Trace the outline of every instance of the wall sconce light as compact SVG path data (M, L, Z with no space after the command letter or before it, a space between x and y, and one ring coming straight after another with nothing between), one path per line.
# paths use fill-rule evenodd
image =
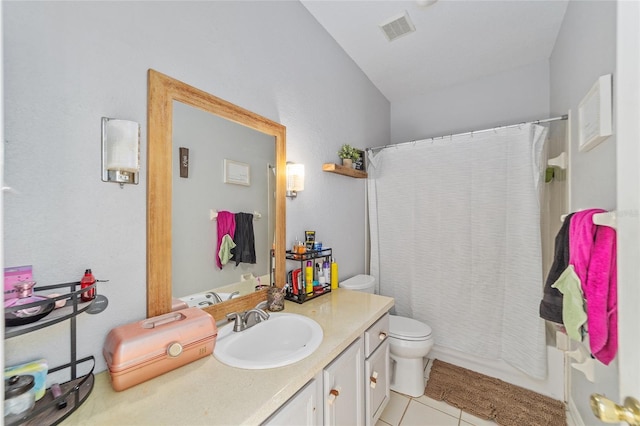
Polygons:
M286 162L286 196L292 199L296 197L298 191L304 190L304 179L305 173L303 164L297 164L290 162Z
M102 117L102 181L107 182L117 182L123 187L125 183L130 184L138 184L138 177L140 165L140 128L138 122Z

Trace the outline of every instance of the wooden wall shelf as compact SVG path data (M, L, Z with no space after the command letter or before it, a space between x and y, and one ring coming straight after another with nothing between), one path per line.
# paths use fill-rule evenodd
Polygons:
M350 167L347 167L340 165L332 163L324 163L322 169L326 172L330 172L339 174L355 178L367 178L368 174L364 171L356 170Z

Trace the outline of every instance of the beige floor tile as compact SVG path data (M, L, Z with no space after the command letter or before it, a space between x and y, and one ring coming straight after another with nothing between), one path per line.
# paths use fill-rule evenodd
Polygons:
M459 422L458 417L451 416L433 408L415 401L411 401L400 424L402 426L458 426Z
M401 394L395 392L391 392L389 402L385 409L381 415L379 419L392 426L398 426L403 415L410 401L410 398Z
M477 417L463 411L461 415L461 422L465 422L470 424L474 426L494 426L498 425L495 422Z
M461 410L442 401L435 400L424 395L423 395L418 398L413 399L415 400L452 416L459 418L461 414Z

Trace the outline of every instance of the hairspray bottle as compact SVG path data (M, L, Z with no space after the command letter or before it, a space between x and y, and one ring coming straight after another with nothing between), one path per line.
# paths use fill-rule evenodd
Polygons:
M334 290L338 288L338 265L335 261L335 258L332 258L330 269L330 277L331 289Z
M305 291L308 295L313 293L313 280L314 274L313 263L310 259L306 264L305 273Z

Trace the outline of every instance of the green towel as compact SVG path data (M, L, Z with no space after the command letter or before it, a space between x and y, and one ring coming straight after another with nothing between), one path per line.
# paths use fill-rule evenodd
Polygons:
M237 247L235 243L232 239L229 234L225 234L222 238L218 255L223 266L226 265L233 256L231 252L231 248Z
M556 288L563 294L563 304L562 315L564 325L570 338L577 341L582 341L582 326L587 322L587 316L585 310L585 303L580 280L575 271L573 265L569 265L556 281L551 287Z

